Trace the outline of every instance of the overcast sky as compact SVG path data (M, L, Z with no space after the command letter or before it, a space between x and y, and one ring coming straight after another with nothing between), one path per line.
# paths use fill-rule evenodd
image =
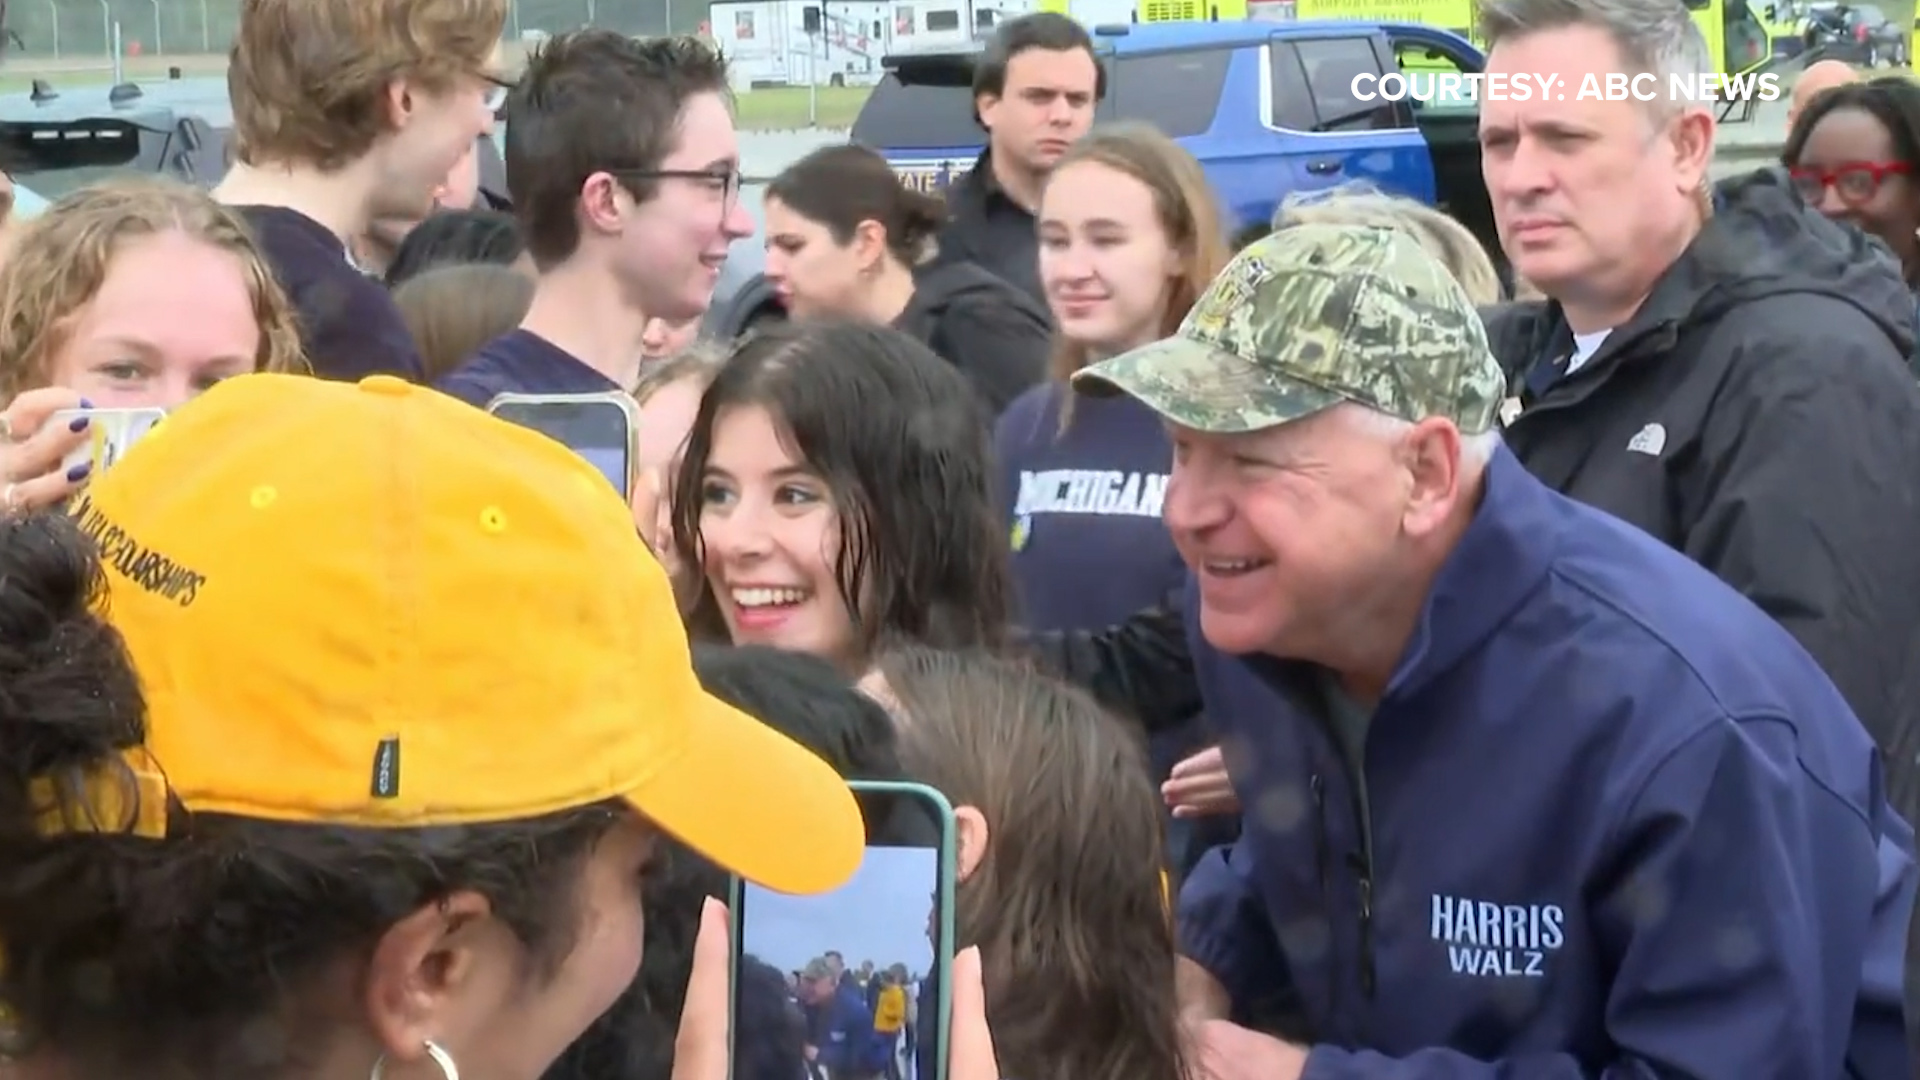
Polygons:
M813 896L789 896L746 884L739 920L746 953L786 973L802 969L808 961L833 949L840 952L851 969L870 959L878 969L899 961L913 974L927 972L933 953L925 931L937 882L937 854L934 848L868 848L861 867L849 883L833 893Z

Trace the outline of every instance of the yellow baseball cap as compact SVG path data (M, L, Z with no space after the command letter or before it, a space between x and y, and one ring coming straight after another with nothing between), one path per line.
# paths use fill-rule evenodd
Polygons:
M559 444L438 393L383 375L352 385L276 373L231 378L175 412L79 498L73 514L98 544L107 572L107 617L124 637L149 704L147 743L130 760L142 806L106 805L137 833L164 835L165 817L150 796L160 785L190 811L373 828L407 828L512 821L617 798L720 865L777 891L815 893L844 884L862 860L865 830L854 796L828 764L772 729L706 693L698 682L667 576L637 534L630 510L595 468Z

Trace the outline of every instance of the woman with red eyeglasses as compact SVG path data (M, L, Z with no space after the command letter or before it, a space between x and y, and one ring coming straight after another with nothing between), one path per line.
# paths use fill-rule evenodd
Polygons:
M1833 87L1816 95L1798 115L1784 145L1782 157L1795 187L1809 205L1832 219L1847 222L1884 241L1900 261L1909 286L1920 285L1920 84L1900 75Z

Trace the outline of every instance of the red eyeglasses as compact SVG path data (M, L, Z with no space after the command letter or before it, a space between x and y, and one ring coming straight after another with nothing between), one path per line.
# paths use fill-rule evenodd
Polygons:
M1828 170L1809 168L1794 168L1789 171L1794 187L1809 204L1817 206L1823 199L1827 189L1832 188L1844 202L1854 205L1866 203L1874 197L1888 176L1909 174L1913 169L1905 162L1853 162Z

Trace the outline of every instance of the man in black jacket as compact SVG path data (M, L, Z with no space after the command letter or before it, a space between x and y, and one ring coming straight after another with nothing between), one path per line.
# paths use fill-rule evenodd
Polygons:
M1505 440L1528 468L1554 488L1634 523L1700 562L1780 621L1822 665L1887 754L1891 801L1912 820L1920 815L1920 472L1920 393L1906 367L1916 332L1912 299L1889 256L1858 232L1812 213L1772 171L1735 179L1702 198L1713 123L1705 108L1689 102L1489 101L1482 108L1484 165L1504 246L1516 269L1551 298L1489 314L1490 339L1513 380ZM1692 49L1677 53L1651 29L1653 0L1493 0L1482 6L1491 71L1551 72L1575 86L1589 70L1709 70L1699 35L1677 4L1669 21ZM1572 135L1577 148L1549 145Z

